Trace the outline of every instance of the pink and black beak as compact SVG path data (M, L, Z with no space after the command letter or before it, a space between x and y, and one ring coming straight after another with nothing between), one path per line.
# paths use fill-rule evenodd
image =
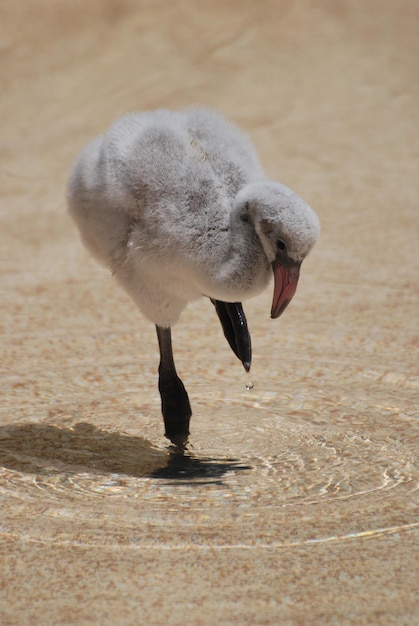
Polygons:
M274 275L274 291L271 312L271 318L277 318L281 315L292 299L296 291L298 283L301 264L291 260L285 253L279 253L276 258L272 263L272 267Z

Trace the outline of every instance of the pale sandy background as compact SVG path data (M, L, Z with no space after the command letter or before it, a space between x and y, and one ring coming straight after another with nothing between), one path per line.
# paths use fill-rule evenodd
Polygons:
M187 1L1 0L0 5L0 134L1 376L0 439L1 625L216 625L418 625L418 513L417 508L419 243L419 2L415 0L240 0ZM246 376L226 344L209 302L190 305L174 333L177 362L193 403L192 456L182 460L171 457L164 439L156 386L157 348L153 329L103 270L87 256L65 211L64 192L67 171L82 146L124 111L162 107L177 108L192 102L212 105L244 127L255 141L268 172L299 192L318 211L322 224L321 240L304 266L297 296L281 320L269 320L271 291L245 304L254 344L253 391L245 392Z

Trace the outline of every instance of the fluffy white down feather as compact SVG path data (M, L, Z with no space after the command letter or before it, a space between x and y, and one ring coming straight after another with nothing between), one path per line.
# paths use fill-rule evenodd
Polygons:
M299 264L308 253L318 238L319 225L316 215L304 201L286 186L266 179L255 150L247 136L217 113L207 108L191 107L178 112L163 110L125 115L114 122L108 131L88 144L77 160L70 175L67 194L69 210L78 227L85 246L103 264L109 268L146 317L159 326L168 327L173 325L188 302L203 295L228 302L241 301L262 292L272 276L271 263L274 258L278 237L286 243L289 257Z

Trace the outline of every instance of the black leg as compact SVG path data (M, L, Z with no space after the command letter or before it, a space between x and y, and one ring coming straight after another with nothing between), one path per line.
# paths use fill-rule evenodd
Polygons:
M250 371L251 361L251 339L242 305L241 303L228 303L221 301L210 299L214 305L222 326L224 334L230 346L235 354L241 361L246 371Z
M160 352L159 377L159 390L161 397L162 411L165 427L165 436L169 439L176 445L180 447L184 447L187 441L189 434L189 426L190 418L192 413L187 392L181 380L177 375L173 357L171 335L171 329L156 326Z

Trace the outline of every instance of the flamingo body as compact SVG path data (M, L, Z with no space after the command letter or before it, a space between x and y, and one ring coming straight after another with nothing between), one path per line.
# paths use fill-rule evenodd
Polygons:
M167 435L168 430L164 405L172 407L166 413L176 413L176 404L184 406L186 393L174 367L170 335L161 331L172 327L189 301L207 295L214 303L228 341L247 369L250 365L250 338L242 309L234 304L261 292L274 274L275 284L272 317L280 315L294 294L297 285L300 265L316 241L319 229L317 217L307 204L286 186L266 178L254 148L245 134L214 111L197 106L177 112L164 110L126 115L117 120L107 132L89 143L76 161L70 176L67 193L69 210L79 229L83 242L96 259L109 268L143 313L158 328L160 352L166 355L159 375L170 383L160 386ZM185 439L186 433L168 434L172 440ZM170 385L176 377L184 391L178 386Z

